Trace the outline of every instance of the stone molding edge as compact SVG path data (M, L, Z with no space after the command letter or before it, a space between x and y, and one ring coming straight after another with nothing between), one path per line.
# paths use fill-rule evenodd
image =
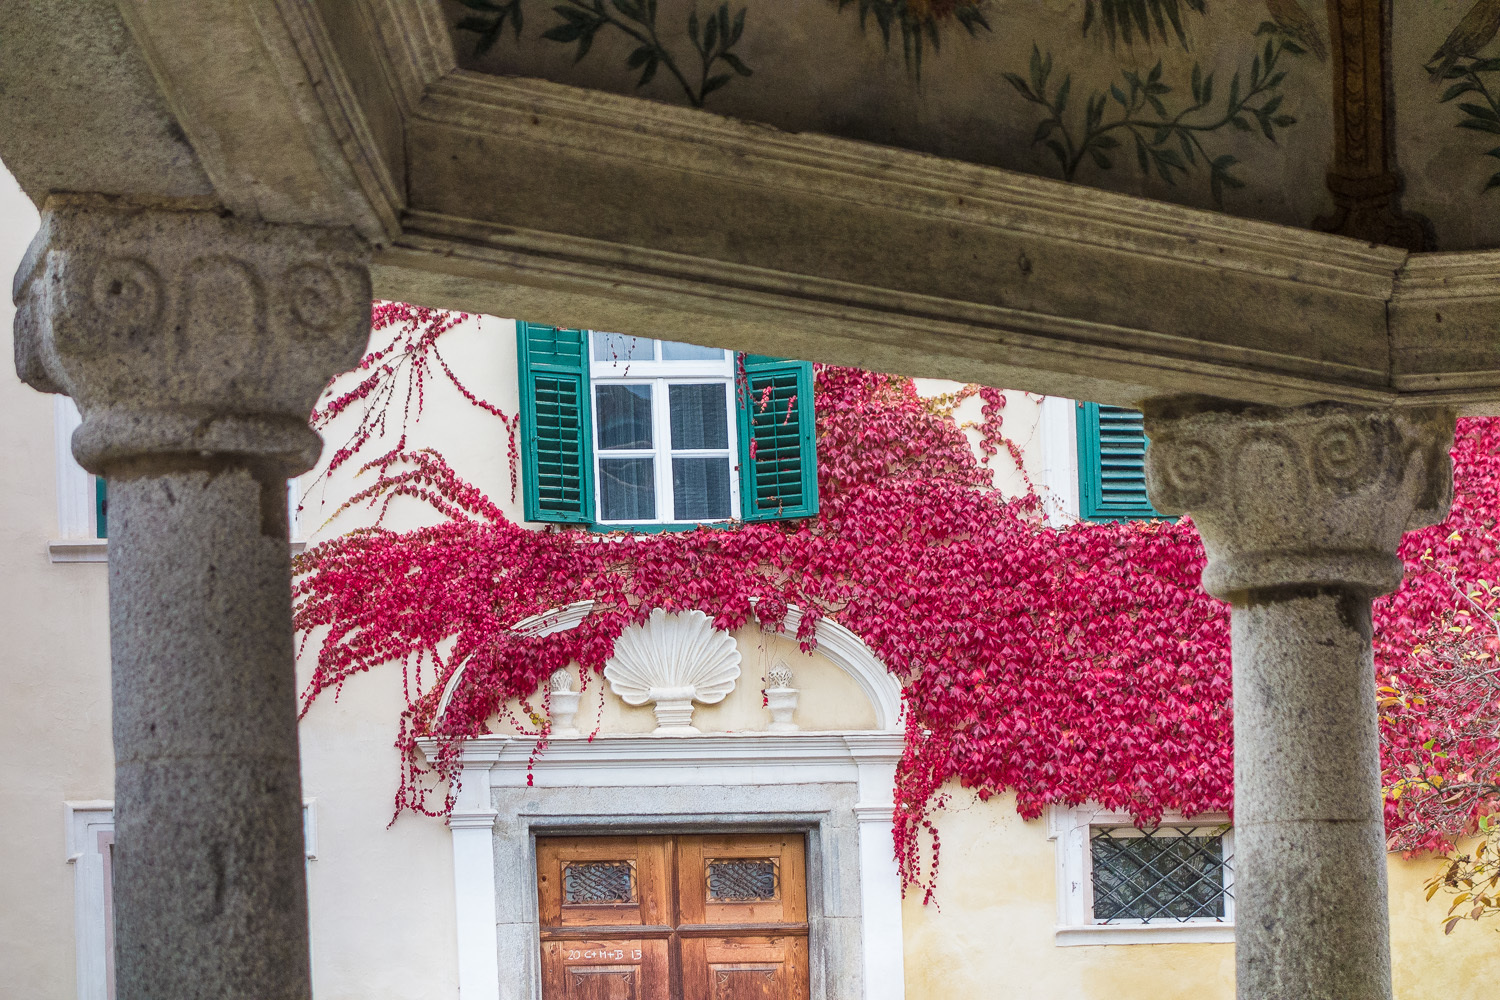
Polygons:
M756 267L509 226L491 225L423 212L407 212L405 233L376 259L383 295L419 297L433 294L410 283L440 265L481 284L464 287L446 282L438 296L454 307L477 311L548 309L556 319L588 327L603 325L604 315L589 312L593 300L615 303L624 295L634 295L660 319L664 310L679 309L700 323L705 313L739 325L767 325L793 319L834 329L852 345L899 348L909 344L914 323L943 338L930 344L929 357L947 351L971 367L977 363L1032 370L1025 378L1047 394L1134 406L1174 378L1193 378L1197 389L1228 398L1242 397L1255 385L1259 401L1286 405L1330 398L1376 406L1400 403L1389 386L1382 346L1379 369L1327 360L1315 360L1230 344L1212 343L1146 329L1006 307L954 301L914 292L899 292L833 279L792 275ZM1102 361L1113 365L1109 388L1097 375ZM489 299L488 284L505 284L504 300ZM941 377L935 369L914 374Z
M1237 270L1386 299L1408 252L1346 238L1104 191L979 164L814 133L790 133L700 110L529 78L498 77L456 69L430 84L417 111L421 119L490 135L570 146L594 155L659 163L804 194L835 197L847 202L1115 249L1129 249L1174 261Z
M475 767L487 770L544 769L584 765L601 770L712 765L740 768L794 767L839 762L894 765L901 757L906 743L904 732L868 731L800 732L790 733L705 734L682 740L666 740L646 734L599 736L592 740L551 741L541 755L531 760L538 740L533 737L495 734L466 739L458 758L465 769ZM416 739L417 745L430 760L438 753L441 741L430 736Z
M855 680L874 708L879 732L900 732L904 708L900 685L875 655L852 630L827 618L821 618L817 626L818 648ZM592 609L593 601L585 600L525 618L515 624L514 631L540 637L575 628ZM461 667L448 679L434 714L440 717L446 710L466 668ZM790 604L785 622L786 631L794 635L802 620L803 609ZM560 741L551 745L554 749L565 744ZM697 744L703 737L694 737Z
M1137 825L1129 813L1106 809L1092 803L1073 807L1047 805L1044 818L1048 839L1055 841L1055 866L1057 913L1054 940L1058 947L1174 943L1232 943L1235 939L1233 896L1229 896L1228 920L1222 921L1175 922L1162 924L1108 925L1089 923L1092 898L1088 838L1091 825ZM1161 826L1229 826L1229 815L1221 813L1206 813L1187 818L1178 813L1164 813ZM1233 858L1233 827L1225 834L1227 853ZM1225 869L1225 889L1233 890L1233 866Z

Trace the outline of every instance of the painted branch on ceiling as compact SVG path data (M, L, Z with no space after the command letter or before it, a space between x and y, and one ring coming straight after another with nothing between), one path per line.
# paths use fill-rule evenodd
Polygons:
M727 2L701 18L696 6L688 15L684 31L694 52L685 56L681 46L667 46L658 25L658 0L565 0L551 8L561 19L541 34L543 40L575 46L574 62L582 61L589 54L598 35L619 33L636 44L624 62L627 70L637 75L636 88L647 85L662 71L675 81L693 107L703 107L707 97L738 77L750 77L754 71L732 50L742 38L747 12L745 6L732 13ZM519 42L524 22L521 0L459 0L464 6L479 13L459 19L456 29L475 35L474 54L483 55L495 45L508 23Z
M1283 57L1304 55L1307 50L1273 22L1265 22L1256 33L1267 37L1262 51L1254 55L1247 75L1236 70L1227 88L1216 88L1215 73L1195 61L1186 88L1191 99L1172 109L1184 86L1166 83L1161 61L1144 74L1134 70L1121 70L1121 80L1087 97L1080 130L1077 114L1068 115L1073 75L1065 73L1055 89L1051 89L1053 58L1034 45L1028 77L1009 71L1004 76L1023 98L1046 112L1033 134L1033 143L1043 145L1055 157L1064 179L1072 182L1086 161L1101 170L1113 170L1121 149L1132 149L1142 175L1156 175L1169 187L1207 168L1211 195L1216 206L1223 208L1225 190L1244 188L1245 182L1233 172L1239 161L1234 155L1210 148L1209 139L1223 131L1258 132L1275 144L1279 132L1297 123L1296 117L1282 110L1287 70L1283 68Z
M1500 73L1500 58L1484 58L1479 55L1500 33L1500 0L1478 0L1460 21L1425 65L1433 82L1446 84L1438 103L1457 102L1461 118L1455 126L1492 136L1500 135L1500 108L1495 91L1495 74ZM1487 177L1483 190L1487 192L1500 186L1500 170ZM1481 155L1500 160L1500 146L1494 146Z

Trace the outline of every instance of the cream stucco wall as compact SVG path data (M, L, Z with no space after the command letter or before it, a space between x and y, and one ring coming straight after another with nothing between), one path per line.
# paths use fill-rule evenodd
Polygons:
M38 1000L74 996L73 869L65 860L64 802L111 798L113 765L111 738L106 566L99 564L51 564L46 543L58 535L53 400L22 385L8 363L0 369L0 545L0 998ZM13 313L8 282L38 225L38 215L6 170L0 167L0 269L7 293L0 296L0 326L9 345Z
M920 892L909 893L904 905L907 1000L951 1000L954 996L1005 1000L1059 1000L1077 998L1108 1000L1234 1000L1234 947L1227 943L1144 944L1058 947L1053 939L1057 918L1054 844L1043 820L1023 821L1010 794L983 802L954 783L946 788L950 804L934 816L942 847L934 904L923 905ZM1491 928L1469 926L1446 938L1439 922L1447 907L1424 899L1423 883L1437 862L1391 857L1389 863L1395 996L1400 1000L1475 1000L1492 995L1500 976L1500 935Z

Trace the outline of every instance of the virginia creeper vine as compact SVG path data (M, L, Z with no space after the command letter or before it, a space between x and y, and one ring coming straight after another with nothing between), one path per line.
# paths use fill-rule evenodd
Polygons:
M984 798L1014 790L1022 816L1037 817L1046 805L1096 801L1151 825L1166 811L1192 814L1232 809L1231 688L1227 609L1198 586L1205 555L1191 520L1047 527L1035 493L1008 501L993 489L990 457L1020 454L1001 428L1002 394L973 388L984 401L979 459L951 414L957 402L922 399L910 379L817 365L815 383L821 513L814 519L648 535L597 535L578 529L531 530L515 523L434 452L395 449L372 463L379 476L352 503L422 502L444 516L441 523L401 533L378 525L336 536L298 557L296 627L320 640L302 711L361 672L399 663L407 678L408 705L396 736L403 762L394 809L439 814L449 807L460 742L486 732L510 699L523 698L521 720L546 741L545 677L573 663L585 680L602 668L620 631L655 608L704 610L725 630L754 621L779 629L790 603L806 609L797 638L810 649L817 620L832 617L858 634L904 683L908 740L898 774L893 846L907 881L931 892L933 867L923 865L923 843L937 847L932 813L953 780ZM1460 724L1486 708L1440 686L1432 632L1464 607L1451 581L1494 580L1500 483L1500 420L1462 420L1455 449L1458 497L1446 524L1408 535L1401 549L1409 574L1400 592L1376 603L1376 663L1381 685L1391 847L1442 851L1496 808L1493 795L1456 808L1414 775L1457 774L1500 755L1500 736ZM398 347L371 357L332 408L397 399L391 373L426 369L402 352L432 353L449 317L391 305L376 322L413 325ZM578 627L539 639L513 630L519 620L584 599L594 608ZM441 693L461 664L466 668L444 713L436 713ZM424 735L439 739L437 759L425 760L414 742ZM512 429L514 419L475 399Z

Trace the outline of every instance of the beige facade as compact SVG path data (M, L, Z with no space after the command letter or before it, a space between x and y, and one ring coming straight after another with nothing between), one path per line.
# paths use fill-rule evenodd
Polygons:
M6 610L0 841L6 844L5 904L0 909L0 996L50 999L88 996L75 980L75 866L67 862L64 804L108 801L113 798L105 562L51 562L60 535L55 404L7 376L0 388L0 407L10 456L0 487L3 545L0 602ZM314 989L319 998L343 1000L456 995L459 985L453 837L440 820L407 815L388 826L399 759L391 743L402 700L399 672L393 669L364 677L316 704L301 727L302 773L315 847L308 868ZM1009 796L982 803L957 788L938 818L944 852L935 906L908 897L901 911L906 997L916 1000L951 996L1168 1000L1233 996L1233 952L1230 943L1058 946L1056 851L1044 821L1021 821ZM1485 928L1466 927L1444 938L1439 903L1425 903L1420 890L1433 861L1389 861L1395 994L1403 1000L1469 1000L1500 978L1500 947ZM803 654L792 642L747 628L735 633L744 675L732 695L719 705L698 707L693 721L707 733L763 733L770 719L760 700L761 676L779 658L791 665L801 696L796 721L808 732L861 732L878 729L876 709L848 673L821 653ZM518 521L521 505L511 500L507 444L497 422L473 409L447 385L429 383L426 413L412 427L411 444L436 447ZM513 325L481 316L448 335L444 353L473 390L512 413L518 405ZM1032 484L1051 489L1041 454L1039 397L1011 392L1004 412L1007 431L1024 449L1025 479L1003 454L996 462L996 485L1011 496ZM311 543L369 520L360 509L326 520L360 484L350 468L308 490L300 533ZM579 724L602 734L645 737L655 723L649 707L627 707L595 677L580 703ZM35 212L5 176L0 179L0 271L17 259L37 222ZM389 523L402 528L422 522L424 514L408 505L394 510ZM978 420L978 400L967 401L956 413L961 422ZM921 391L938 396L957 384L929 381ZM305 678L312 655L302 656L300 675Z

